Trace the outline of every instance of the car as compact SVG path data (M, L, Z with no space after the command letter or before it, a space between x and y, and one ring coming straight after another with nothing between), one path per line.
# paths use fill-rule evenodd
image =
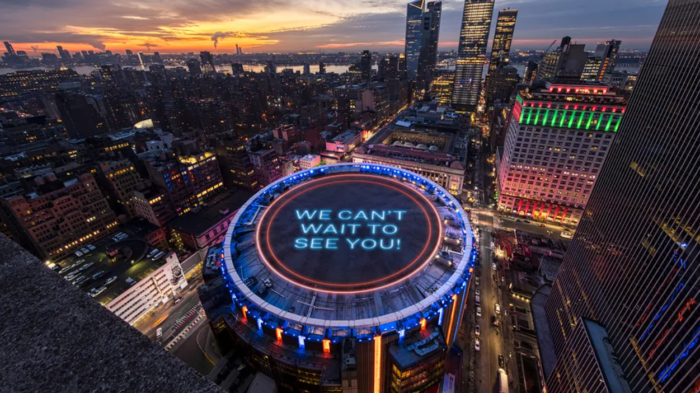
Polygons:
M91 251L93 251L97 248L95 246L90 244L90 245L85 246Z
M561 237L565 238L570 239L574 236L573 235L571 232L567 231L563 231L562 233L561 231Z
M527 220L523 220L524 223L530 224L531 222Z
M539 226L542 227L546 227L546 224L542 223L540 223Z
M82 266L79 270L81 272L85 271L86 270L92 266L93 265L92 261L91 263L86 264Z
M505 368L505 363L504 358L502 354L499 354L498 357L499 367L501 368Z
M494 305L495 311L496 314L500 314L500 305L497 303Z
M177 304L181 302L182 301L182 297L178 297L180 298L175 299L174 304Z
M84 256L83 255L83 253L79 250L77 251L75 251L74 254L78 257Z
M117 277L118 276L113 276L111 277L105 281L104 285L106 286L109 285L115 281L116 281Z
M477 337L477 339L475 339L475 349L476 351L480 351L480 341Z
M162 328L158 328L156 332L156 338L159 339L162 337L162 330L163 332Z
M493 326L497 327L499 326L499 322L498 318L494 315L493 317L492 315L492 322Z
M104 270L97 273L96 273L92 276L93 280L97 280L103 277L106 273Z
M476 310L476 315L477 317L481 317L482 313L481 315L481 307L477 307Z
M480 327L479 325L475 325L475 334L476 336L480 336Z
M492 270L497 270L497 266L496 263L493 263L491 264Z
M133 279L129 278L128 277L125 281L131 286L132 286L136 283Z
M79 250L84 254L88 254L90 251L91 250L86 247L83 248Z
M479 288L476 288L475 294L478 296L480 296L480 292Z

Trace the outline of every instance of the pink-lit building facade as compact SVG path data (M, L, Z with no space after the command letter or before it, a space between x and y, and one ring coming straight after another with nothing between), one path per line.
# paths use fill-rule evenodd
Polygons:
M498 210L542 221L577 225L582 214L625 111L626 101L607 86L599 83L548 83L544 87L519 93L509 118L504 146L496 153L496 162L498 185Z

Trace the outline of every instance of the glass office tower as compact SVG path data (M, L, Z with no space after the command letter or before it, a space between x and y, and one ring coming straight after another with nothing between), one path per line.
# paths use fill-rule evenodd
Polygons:
M494 5L494 0L466 0L465 3L459 41L458 57L456 63L455 80L453 90L452 103L458 110L474 110L478 103L481 87L483 69Z
M670 0L664 14L623 119L612 149L603 167L545 308L558 362L566 360L574 344L575 330L582 321L592 320L604 327L622 373L632 392L697 392L700 387L700 269L700 113L700 66L697 55L700 51L700 0ZM578 364L561 373L553 372L548 378L548 384L557 385L565 376L572 381L560 391L585 391L586 364Z

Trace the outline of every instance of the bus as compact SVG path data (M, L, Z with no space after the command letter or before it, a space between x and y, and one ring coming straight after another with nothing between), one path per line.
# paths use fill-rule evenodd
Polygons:
M501 368L499 368L498 371L499 375L498 380L498 388L499 388L498 392L501 393L507 393L509 392L508 387L508 378L506 372Z

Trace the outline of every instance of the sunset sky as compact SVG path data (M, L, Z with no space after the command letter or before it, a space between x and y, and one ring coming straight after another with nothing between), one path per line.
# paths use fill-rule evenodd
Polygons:
M70 51L82 50L147 51L147 47L165 53L209 50L215 52L234 52L236 43L249 52L320 51L358 51L364 49L394 51L402 51L404 46L406 1L386 0L255 0L251 1L233 0L0 0L0 41L11 41L16 50L25 50L31 55L52 51L59 45ZM622 48L648 49L667 1L656 0L496 0L496 9L517 8L519 12L513 47L517 49L544 49L555 39L568 35L580 43L592 44L613 38L622 40ZM464 1L446 0L443 4L442 24L440 34L440 50L456 49Z

